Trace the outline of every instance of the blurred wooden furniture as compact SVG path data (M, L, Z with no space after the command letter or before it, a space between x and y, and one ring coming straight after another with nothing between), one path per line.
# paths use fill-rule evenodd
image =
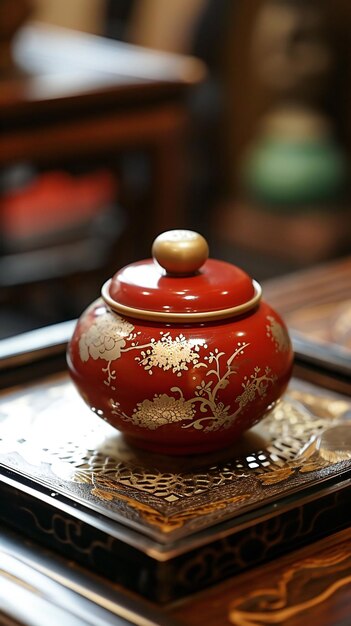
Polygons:
M273 268L272 274L301 268L309 264L322 262L341 254L348 254L351 247L350 229L344 226L350 222L349 185L345 191L346 207L337 207L338 203L332 201L325 207L303 205L300 211L272 211L252 202L243 192L243 159L260 131L262 120L276 103L271 90L264 84L259 74L260 64L253 56L252 44L257 36L256 26L259 13L270 3L265 0L242 0L238 4L241 8L233 13L232 30L225 57L224 80L226 110L222 118L224 130L224 150L227 155L225 172L231 199L216 213L215 226L220 223L219 236L223 243L233 247L241 246L245 255L257 255L258 263ZM350 40L351 4L345 0L325 0L325 2L281 3L283 7L297 10L316 7L327 15L325 36L331 49L334 70L329 76L320 109L330 120L336 132L337 140L346 156L347 170L349 176L351 143L350 139L351 117L348 105L350 85ZM291 63L299 62L301 55L293 51L294 44L306 47L303 37L290 38L289 57ZM272 81L283 56L276 54L276 64L272 63L272 72L267 71L266 79ZM275 29L284 28L284 19L277 19L271 23L272 39ZM285 40L283 35L275 37L270 53ZM293 71L282 71L283 79L292 78ZM307 75L307 64L301 63L303 68ZM305 20L301 20L302 29L306 28ZM303 89L298 88L299 96L303 95Z
M13 57L17 64L17 73L2 80L0 87L0 117L2 129L0 140L0 168L5 169L20 162L28 162L46 169L72 163L114 164L118 173L119 201L125 208L128 218L128 226L123 245L117 240L111 261L119 262L149 254L149 247L154 235L165 229L182 226L185 220L184 209L184 160L183 143L187 126L186 94L191 86L201 80L204 71L201 63L193 58L156 53L118 42L73 31L33 23L21 29L14 40ZM31 255L7 255L5 245L0 260L0 286L5 287L45 279L45 254L39 264L36 256L32 278L29 269L31 265ZM127 166L119 167L120 161L132 154L140 152L145 155L147 165L145 194L138 198ZM84 270L84 263L94 266L94 246L87 253L73 263L73 271Z
M266 0L242 0L234 6L231 28L231 36L227 43L227 53L224 61L226 97L226 109L223 118L226 148L228 155L227 163L228 169L226 173L234 195L237 194L242 156L256 135L258 125L262 116L272 106L272 96L262 84L257 74L256 65L253 61L251 44L254 34L254 29L258 14L266 4ZM338 129L338 135L348 156L351 151L351 119L350 110L347 104L350 98L350 56L351 52L349 32L351 20L351 6L348 0L326 0L322 3L313 3L321 6L327 13L327 35L333 49L333 61L337 69L328 94L326 105Z
M348 207L341 210L339 206L334 210L301 210L294 213L287 213L276 211L265 211L260 207L247 201L238 200L231 202L223 203L213 221L213 227L219 240L236 250L244 250L247 256L253 259L257 256L263 259L263 268L265 263L273 265L276 276L294 270L302 270L308 266L332 259L343 254L348 254L351 248L350 211Z

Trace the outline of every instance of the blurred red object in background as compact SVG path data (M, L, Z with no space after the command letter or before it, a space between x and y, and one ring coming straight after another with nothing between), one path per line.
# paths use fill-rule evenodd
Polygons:
M6 242L21 244L29 240L39 240L57 232L72 231L90 222L105 208L116 200L117 186L116 179L112 172L105 170L99 170L87 174L76 176L64 171L56 170L48 172L41 173L28 184L20 189L7 191L1 200L2 228L3 236Z

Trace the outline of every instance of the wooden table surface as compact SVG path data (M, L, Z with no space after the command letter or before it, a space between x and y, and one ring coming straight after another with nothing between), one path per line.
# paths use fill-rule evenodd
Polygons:
M180 603L169 610L170 616L177 618L183 625L196 626L205 624L209 626L267 626L273 624L284 624L284 626L301 626L307 624L315 626L349 626L351 617L351 530L347 529L254 570L238 576L216 587Z
M304 362L308 362L309 366L318 370L319 380L337 391L350 393L351 387L350 379L351 373L351 256L345 256L269 281L264 286L264 296L280 313L287 323L294 340L294 349L297 356L301 355Z

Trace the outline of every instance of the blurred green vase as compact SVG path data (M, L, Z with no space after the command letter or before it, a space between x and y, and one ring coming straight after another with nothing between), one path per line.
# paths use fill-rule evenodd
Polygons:
M344 157L342 152L329 134L311 135L292 137L283 133L280 137L274 132L271 136L266 133L257 140L248 153L243 165L243 175L245 188L250 197L254 200L269 207L273 210L277 209L305 207L316 204L319 208L324 204L339 198L343 190L346 177L346 166Z

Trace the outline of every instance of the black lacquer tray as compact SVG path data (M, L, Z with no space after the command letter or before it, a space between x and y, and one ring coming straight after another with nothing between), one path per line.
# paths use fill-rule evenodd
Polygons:
M218 454L174 459L134 450L127 445L122 436L86 408L61 365L65 342L56 341L49 347L14 355L4 376L8 382L0 395L0 518L3 523L98 573L158 602L166 602L212 584L233 574L347 525L350 521L351 447L351 399L296 378L277 407L236 445ZM46 376L42 373L55 362L59 371ZM15 386L17 370L19 378L26 372L27 383ZM30 380L31 363L37 379Z

